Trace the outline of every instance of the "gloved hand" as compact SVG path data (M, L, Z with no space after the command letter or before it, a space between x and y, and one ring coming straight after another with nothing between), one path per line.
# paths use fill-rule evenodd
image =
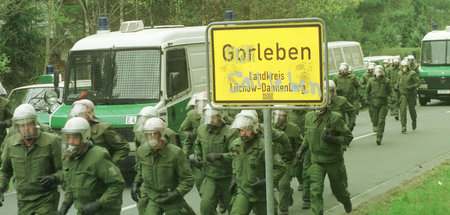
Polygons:
M99 200L97 200L84 205L83 206L81 210L81 215L95 215L96 213L97 212L101 210L102 206Z
M71 204L69 204L63 203L61 207L58 211L58 215L66 215L69 210L71 206Z
M221 153L208 153L206 157L208 161L213 162L217 160L222 160L223 158L223 154Z
M352 132L355 126L355 123L349 123L348 127Z
M171 203L173 202L181 196L177 190L173 190L175 191L170 191L164 194L158 196L155 200L156 203L162 204Z
M237 186L236 177L236 176L234 173L232 176L232 179L230 183L229 189L229 193L233 195L234 194L235 194Z
M135 181L132 183L131 192L131 198L136 202L138 202L139 198L141 198L140 185L141 187L142 182L140 181Z
M255 179L255 182L251 183L250 185L253 189L265 186L266 181L265 178L261 179L259 177L255 176L252 177Z
M197 168L201 168L203 164L200 162L202 161L198 162L195 155L194 154L190 154L188 159L191 164L192 165Z
M195 141L197 137L197 133L195 132L190 132L188 135L188 139L190 142L194 142Z
M3 191L0 190L0 207L2 207L4 199L4 196Z
M54 183L55 183L57 179L55 175L47 175L43 176L39 176L38 179L41 186L47 189L51 188Z
M322 136L322 140L325 142L332 144L337 144L338 141L338 137L333 135L332 133L331 135L331 133L327 131L323 133Z

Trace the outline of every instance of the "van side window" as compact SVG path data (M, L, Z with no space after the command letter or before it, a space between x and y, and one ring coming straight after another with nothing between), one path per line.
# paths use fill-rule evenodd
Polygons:
M186 53L185 49L175 49L167 51L166 68L166 79L167 95L169 98L182 92L188 89L189 85L188 81L188 71L187 64Z

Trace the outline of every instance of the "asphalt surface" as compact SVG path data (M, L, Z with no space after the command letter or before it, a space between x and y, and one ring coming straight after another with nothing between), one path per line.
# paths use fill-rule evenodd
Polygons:
M416 131L411 131L410 119L408 117L408 130L406 134L401 134L400 122L388 115L384 137L381 146L376 145L375 140L376 136L372 132L372 126L367 111L363 111L358 115L355 129L353 133L354 137L350 147L345 154L345 160L348 177L348 189L351 195L354 207L373 198L382 193L401 184L401 183L434 167L443 161L450 158L449 130L450 126L450 102L433 101L426 106L417 106L418 118L418 126ZM327 179L323 196L324 200L325 214L343 214L344 210L342 205L336 201L330 190ZM1 215L17 214L16 194L14 190L5 194L5 200L0 210ZM291 184L294 189L294 205L289 209L290 214L311 214L311 210L301 210L301 192L296 190L298 183L293 179ZM128 186L123 194L122 215L138 214L134 202L130 196L130 190ZM187 201L198 214L200 201L197 191L194 187L185 197ZM72 207L68 214L77 214Z

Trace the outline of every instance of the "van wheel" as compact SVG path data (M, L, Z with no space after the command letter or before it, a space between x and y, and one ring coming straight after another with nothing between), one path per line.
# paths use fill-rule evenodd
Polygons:
M428 99L426 98L419 98L419 104L422 106L426 106L427 102L428 102Z

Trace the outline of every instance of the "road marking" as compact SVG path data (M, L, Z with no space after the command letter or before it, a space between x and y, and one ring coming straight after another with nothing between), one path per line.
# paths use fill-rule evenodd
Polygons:
M130 205L122 208L121 211L123 211L131 209L136 207L136 204L132 204L134 205Z
M12 192L11 192L4 194L4 196L13 195L11 194L16 194L18 192L14 191Z
M360 139L370 136L377 134L374 132L367 134L353 138L353 140L357 140Z

